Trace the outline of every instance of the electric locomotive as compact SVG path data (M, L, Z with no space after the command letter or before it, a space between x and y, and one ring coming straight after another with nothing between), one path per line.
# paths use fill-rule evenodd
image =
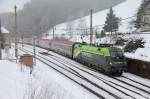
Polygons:
M49 44L49 49L58 53L62 55L66 56L75 60L93 69L104 73L110 75L116 75L120 76L122 73L122 72L126 70L126 62L125 58L121 49L113 47L98 47L84 44L68 41L62 41L56 40L58 41L51 41Z
M85 65L98 71L100 71L106 74L111 75L115 75L120 76L124 70L125 72L126 70L126 60L121 49L113 47L97 47L88 45L80 44L75 44L73 50L73 59L74 59L79 62L85 64Z
M63 40L45 40L42 39L37 42L36 41L37 46L53 51L62 55L68 57L77 61L84 65L97 71L103 72L103 73L111 76L112 75L120 76L123 72L127 70L127 65L126 60L121 49L114 47L98 47L75 42ZM25 43L29 43L29 39L25 40ZM30 42L31 44L33 43L31 42Z

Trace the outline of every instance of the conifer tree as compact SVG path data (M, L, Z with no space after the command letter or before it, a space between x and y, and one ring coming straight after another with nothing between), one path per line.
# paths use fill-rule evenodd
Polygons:
M140 28L142 27L140 26L145 24L144 22L143 24L142 17L144 14L144 6L145 8L150 1L148 0L143 0L141 5L140 6L138 10L136 19L135 24L135 28L139 29Z
M99 37L103 37L107 35L105 33L103 29L101 32L101 36Z
M0 44L0 49L4 49L4 37L2 33L1 19L0 21L0 42L1 46Z
M120 21L118 17L115 16L117 15L115 15L113 10L112 7L111 7L108 14L107 15L105 23L105 26L103 28L105 32L112 32L110 33L115 32L118 30Z
M0 22L0 61L2 58L2 53L1 49L2 51L2 45L1 47L2 42L1 38L2 38L1 25L1 19Z

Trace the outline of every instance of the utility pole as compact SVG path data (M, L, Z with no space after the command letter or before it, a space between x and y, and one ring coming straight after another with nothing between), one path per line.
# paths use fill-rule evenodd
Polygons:
M36 38L34 33L33 35L33 51L34 53L33 58L34 56L33 64L35 67L36 63Z
M21 36L22 42L22 48L24 46L23 43L24 43L23 40L23 35Z
M55 27L53 27L53 41L55 38Z
M18 46L17 41L18 43L17 38L17 6L15 4L14 8L15 12L15 27L14 25L15 33L15 53L16 61L17 63L18 55Z
M92 45L93 39L93 9L91 9L90 12L90 45Z
M2 60L2 45L1 47L2 43L2 37L1 24L1 19L0 22L0 60Z

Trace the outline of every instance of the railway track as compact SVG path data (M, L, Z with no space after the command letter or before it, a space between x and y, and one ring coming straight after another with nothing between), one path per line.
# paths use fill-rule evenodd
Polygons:
M75 74L75 73L72 72L66 69L59 66L57 66L57 67L60 67L61 69L61 70L57 68L56 67L56 66L56 64L54 68L52 65L55 65L53 64L50 65L49 63L51 63L49 62L54 63L48 60L43 57L39 58L41 56L38 56L37 59L51 68L55 70L66 77L79 85L95 95L101 99L103 99L108 98L107 95L112 98L113 99L122 99L118 97L119 96L113 95L114 94L108 92L108 93L106 91L102 90L104 88L102 88L96 84L94 84L94 83L90 81L85 78ZM79 79L78 80L74 79L74 75L77 77L83 80L83 81L79 81ZM20 50L27 53L29 53L29 51L24 50ZM66 71L71 73L69 75L69 77L66 72ZM99 93L105 93L106 95L104 96ZM93 90L94 89L89 88L91 87L92 87L96 88ZM85 83L82 82L85 81L86 80L88 81ZM96 92L95 90L95 89L98 90ZM90 82L90 86L89 85Z
M93 77L109 86L110 87L116 90L122 94L126 95L127 96L129 97L127 98L138 98L131 95L136 95L137 97L137 95L142 98L148 99L149 98L149 94L146 95L145 93L144 95L134 89L135 90L131 89L130 89L126 87L125 87L121 84L119 84L110 80L105 79L99 76L92 74L92 73L78 67L74 64L72 62L72 64L69 62L63 61L62 63L62 60L59 56L59 58L51 54L47 55L46 56L56 61L55 65L63 65L68 68L67 69L67 71L75 75L76 76L81 78L85 80L96 87L106 92L110 95L113 96L113 97L118 99L122 97L118 97L118 95L114 95L116 94L109 92L111 91L108 91L97 84L92 82L92 81L87 78L89 77L85 77L81 74L80 74L79 70L90 75L92 77ZM94 91L89 89L89 88L85 86L81 86L89 90L91 91L89 92L95 93ZM130 92L130 94L126 93L125 89L126 90ZM112 79L116 79L114 80L119 81L118 79L114 78ZM101 94L99 97L104 98ZM120 81L119 83L120 83L127 84ZM72 66L74 66L74 68L69 67ZM67 68L62 67L64 68L62 69L66 69ZM143 91L146 93L148 92ZM135 85L134 88L136 88ZM67 65L71 65L69 66ZM98 94L97 95L98 97Z
M103 79L105 78L99 77L98 76L91 74L93 73L87 72L87 71L82 69L75 66L74 67L82 71L83 72L85 72L91 75L97 79L100 79L98 80L102 81L108 85L121 92L128 96L132 97L133 96L129 95L116 87L120 87L132 92L136 94L138 94L146 98L149 98L149 96L146 97L141 94L140 92L136 92L136 91L130 89L120 85L109 80ZM49 57L52 58L55 60L60 62L64 65L65 65L64 62L66 62L61 60L63 59L57 58L54 59L55 55L54 57ZM71 66L75 65L68 62L66 64L70 65ZM52 54L52 56L53 56L53 55ZM114 77L114 79L115 79L115 78ZM116 78L116 80L117 80L117 79ZM114 86L115 85L117 86ZM148 93L149 95L149 92Z
M139 84L146 87L150 88L150 86L144 84L137 81L133 80L130 78L123 76L122 77L131 81Z
M139 90L140 90L146 93L150 94L150 90L148 91L144 89L140 88L137 86L129 83L123 80L120 80L119 78L115 78L113 79L119 80L119 81L124 83L130 86L132 86L138 89Z

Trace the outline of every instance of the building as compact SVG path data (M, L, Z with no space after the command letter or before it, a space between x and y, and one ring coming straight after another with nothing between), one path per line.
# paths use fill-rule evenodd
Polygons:
M145 31L150 31L150 0L144 0L141 8L142 9L140 15L141 13L141 22L142 20L141 25L141 31L147 32Z
M4 47L7 48L5 47L10 48L11 46L11 35L9 31L3 27L1 27L2 34L4 38Z

